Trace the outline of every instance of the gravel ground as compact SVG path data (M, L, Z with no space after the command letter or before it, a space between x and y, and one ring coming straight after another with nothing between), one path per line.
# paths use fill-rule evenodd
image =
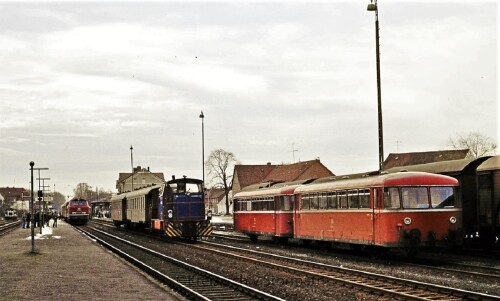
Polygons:
M146 276L103 248L92 242L62 221L58 221L58 228L43 228L43 235L39 235L35 241L36 253L31 254L31 231L27 229L19 229L0 239L0 300L63 300L160 300L168 301L181 299L168 289L166 290L153 282Z

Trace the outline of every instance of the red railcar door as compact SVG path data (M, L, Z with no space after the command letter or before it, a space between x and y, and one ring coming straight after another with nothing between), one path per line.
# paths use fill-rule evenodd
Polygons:
M382 221L383 217L381 213L382 213L383 207L382 188L373 188L373 199L372 204L373 204L372 208L373 212L372 217L373 215L373 243L376 245L380 244L381 234Z

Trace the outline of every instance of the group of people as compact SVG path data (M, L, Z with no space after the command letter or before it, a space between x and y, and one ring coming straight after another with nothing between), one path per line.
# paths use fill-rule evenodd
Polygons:
M57 218L58 220L57 212L49 213L44 213L40 214L40 213L41 212L37 211L34 215L34 227L40 227L40 225L49 227L50 226L49 222L51 218L53 221L52 227L57 227ZM30 212L26 213L23 213L22 218L22 228L30 228L31 218L32 217Z

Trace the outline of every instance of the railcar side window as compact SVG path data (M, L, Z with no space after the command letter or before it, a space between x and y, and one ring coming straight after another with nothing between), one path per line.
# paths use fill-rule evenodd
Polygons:
M328 207L327 197L327 193L320 193L319 196L319 209L327 209Z
M390 187L392 188L384 188L384 208L387 209L400 209L400 199L399 192L398 188L394 188Z
M432 208L453 208L456 206L455 202L455 198L454 191L452 187L431 187L430 190Z
M317 211L318 207L318 195L319 194L315 193L311 195L311 202L310 207L311 211L312 209L316 209Z
M408 209L429 209L429 200L427 190L427 188L423 187L404 187L401 189L403 208Z
M339 191L338 195L339 197L339 208L343 209L347 209L348 208L348 204L347 191Z
M310 195L308 194L303 194L302 197L302 210L309 210L310 206Z
M364 190L359 190L359 202L360 208L370 208L370 193L369 189L362 189Z
M349 208L355 209L359 208L359 201L358 190L349 190L348 192Z
M337 207L337 193L335 192L332 192L328 193L328 208L332 209L336 209Z

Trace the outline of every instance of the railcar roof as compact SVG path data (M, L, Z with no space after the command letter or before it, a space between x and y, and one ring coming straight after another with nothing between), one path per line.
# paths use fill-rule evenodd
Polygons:
M397 173L392 173L353 179L345 178L317 184L299 186L294 192L302 192L323 191L339 189L351 189L375 186L413 185L458 185L458 181L451 177L429 173L417 172L401 172Z
M488 159L480 165L477 169L477 171L483 171L496 170L500 169L500 154L499 156L495 156Z
M162 185L155 185L140 189L132 192L128 192L120 194L113 195L111 198L111 201L118 200L120 200L126 197L131 198L129 197L134 197L148 194L151 191L160 187Z
M462 172L470 164L477 160L484 160L484 158L468 158L470 159L465 159L446 161L415 165L403 166L391 168L386 170L389 173L393 173L398 172L402 170L415 171L435 173L447 173L447 174L456 172L457 173Z
M279 187L274 187L257 190L242 191L234 195L235 198L255 196L266 196L270 195L289 194L293 194L293 193L295 189L296 188L300 186L300 184L296 184L292 185Z

